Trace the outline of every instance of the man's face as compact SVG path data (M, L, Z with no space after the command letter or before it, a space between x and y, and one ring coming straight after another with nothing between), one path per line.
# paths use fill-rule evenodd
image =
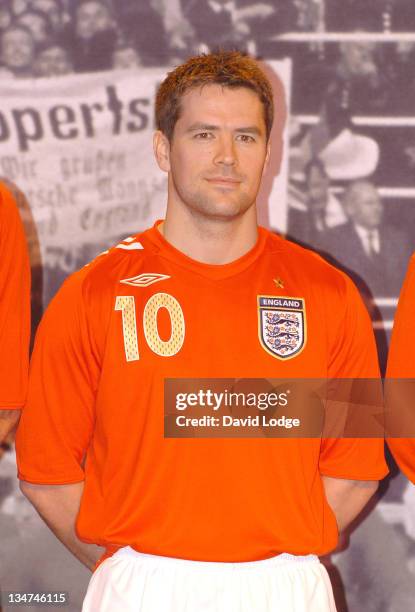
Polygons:
M15 16L19 15L23 12L27 10L29 7L29 0L11 0L10 5L12 11Z
M76 31L78 36L82 39L87 40L93 37L96 33L107 30L112 26L111 17L107 8L107 7L99 2L92 1L81 5L77 10L76 21Z
M72 67L66 50L58 46L54 46L44 50L37 55L35 66L36 75L41 77L58 76L68 74L72 72Z
M48 37L48 32L47 23L45 19L40 15L33 13L27 13L22 15L18 19L18 23L26 27L32 32L33 38L36 43L41 43L46 41Z
M375 45L371 42L363 41L357 42L345 42L340 45L340 48L343 62L350 76L363 76L376 73L377 71L377 67L374 58Z
M269 155L262 103L256 93L246 88L231 89L214 84L191 90L184 95L181 101L181 114L175 126L170 146L167 145L167 160L164 165L159 161L161 168L169 172L169 201L186 207L206 218L217 219L231 219L241 215L254 205L265 164Z
M1 42L1 56L3 64L8 68L13 69L23 69L29 67L32 61L34 50L34 44L33 39L30 33L17 28L4 32Z
M131 47L115 50L113 56L112 68L116 69L128 69L138 67L142 65L140 58L136 50Z
M32 0L30 7L47 15L48 15L54 29L55 30L59 29L61 25L62 13L58 4L53 0Z
M310 207L314 210L324 211L326 207L328 198L329 180L325 173L317 166L312 166L309 172L307 188L308 186L308 202Z
M345 204L348 216L357 224L369 230L378 228L382 220L383 206L379 195L375 187L369 183L359 183L352 187L347 196Z

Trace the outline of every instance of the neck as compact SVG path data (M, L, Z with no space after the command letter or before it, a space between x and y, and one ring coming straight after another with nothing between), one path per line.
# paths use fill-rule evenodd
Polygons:
M255 246L258 236L255 205L253 206L242 215L233 219L213 218L207 218L199 213L188 209L175 210L173 215L168 205L165 221L157 227L169 243L192 259L205 263L219 265L229 263L241 257Z

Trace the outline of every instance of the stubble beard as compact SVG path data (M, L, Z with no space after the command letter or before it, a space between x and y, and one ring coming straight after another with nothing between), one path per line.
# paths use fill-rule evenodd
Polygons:
M207 219L218 220L232 220L242 215L255 204L255 197L254 199L246 193L233 194L215 195L204 192L201 188L193 191L179 189L174 185L175 190L178 197L185 207L192 211L192 213Z

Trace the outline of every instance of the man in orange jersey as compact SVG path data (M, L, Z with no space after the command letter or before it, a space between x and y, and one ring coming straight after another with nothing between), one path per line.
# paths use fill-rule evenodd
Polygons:
M415 302L415 256L413 255L409 262L407 273L402 287L395 317L388 359L386 393L386 424L389 447L402 472L415 484L415 415L413 406L415 395L415 374L414 351L415 333L413 321Z
M145 232L129 237L70 278L51 304L41 324L34 353L29 397L17 438L18 462L22 490L64 544L91 569L101 560L91 580L83 607L84 612L139 610L143 612L256 611L332 612L336 609L327 573L316 557L336 548L338 532L360 512L386 473L382 441L350 439L183 438L168 437L164 430L165 379L378 377L378 370L370 319L351 281L316 255L257 226L255 200L270 153L270 135L274 113L272 87L256 62L233 51L194 57L170 73L157 91L154 149L159 167L169 175L166 219ZM285 97L279 84L275 128L280 158ZM281 329L272 321L285 319Z
M27 386L30 328L30 269L27 245L22 223L14 198L4 183L0 183L0 444L6 445L6 438L16 425L26 398Z

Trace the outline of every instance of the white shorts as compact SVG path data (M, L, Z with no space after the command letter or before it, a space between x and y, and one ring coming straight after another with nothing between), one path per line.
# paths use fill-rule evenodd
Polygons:
M139 553L129 547L121 549L101 564L92 576L83 605L82 612L336 612L333 594L327 571L315 555L301 557L284 554L266 560L240 563L220 563L191 561Z

